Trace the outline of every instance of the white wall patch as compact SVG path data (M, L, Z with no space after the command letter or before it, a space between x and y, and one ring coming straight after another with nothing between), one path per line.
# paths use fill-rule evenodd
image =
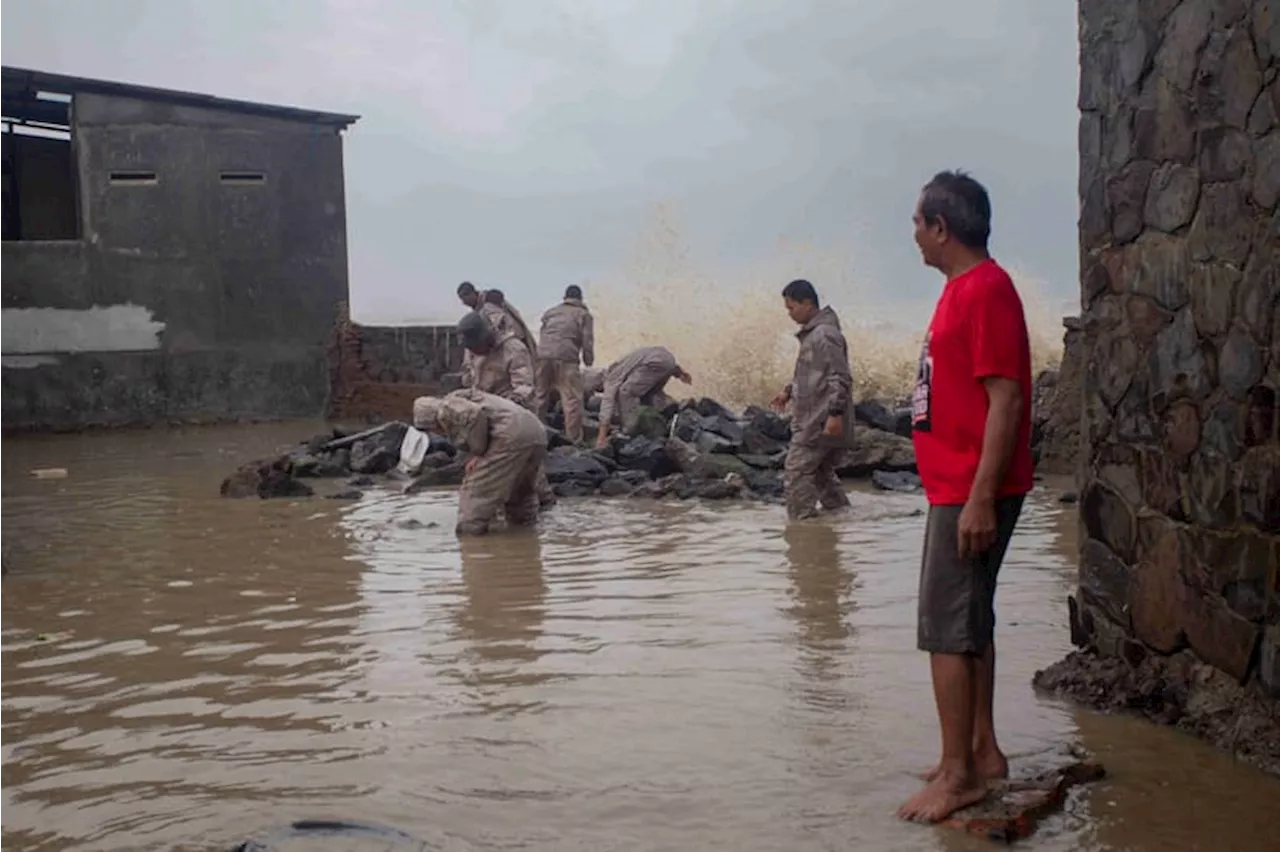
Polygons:
M153 320L153 313L146 307L130 304L124 304L77 310L46 308L4 308L0 330L0 350L4 355L17 354L143 351L160 349L159 336L166 324Z

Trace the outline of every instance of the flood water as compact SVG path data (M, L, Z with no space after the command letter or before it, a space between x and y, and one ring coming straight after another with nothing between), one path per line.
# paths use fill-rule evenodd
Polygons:
M851 516L787 526L781 507L565 500L537 530L459 542L451 532L456 498L449 492L407 496L371 489L360 502L222 500L217 485L235 465L317 432L314 423L5 439L3 446L3 746L3 845L6 850L220 850L300 817L336 817L385 822L449 850L966 850L988 846L950 830L902 824L892 814L936 756L937 732L925 658L914 650L914 608L923 498L856 492ZM1103 759L1113 777L1073 798L1025 847L1046 850L1272 849L1279 783L1181 735L1133 720L1098 716L1034 696L1030 676L1069 651L1065 600L1073 585L1074 517L1048 485L1031 498L1002 576L999 598L997 721L1017 774L1079 744ZM36 480L31 468L66 467L66 479Z

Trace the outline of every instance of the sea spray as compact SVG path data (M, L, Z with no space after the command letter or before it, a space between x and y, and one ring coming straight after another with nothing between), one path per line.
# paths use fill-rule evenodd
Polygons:
M790 380L796 351L795 326L784 311L780 290L792 278L806 278L814 283L822 299L837 311L849 341L855 398L905 399L914 380L921 338L933 304L874 306L853 275L850 254L801 243L782 243L774 255L748 269L722 272L697 264L671 207L659 204L617 278L587 283L587 300L595 316L597 361L602 366L637 346L666 345L695 379L690 390L677 384L672 391L713 397L733 406L767 403ZM1061 356L1061 320L1046 309L1042 285L1014 269L1009 270L1024 302L1035 371L1058 364Z

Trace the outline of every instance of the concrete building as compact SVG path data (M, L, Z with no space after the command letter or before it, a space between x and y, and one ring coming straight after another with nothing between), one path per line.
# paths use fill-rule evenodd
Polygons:
M326 346L348 289L342 134L358 117L222 99L217 97L3 67L3 105L3 426L9 429L323 415L329 390Z

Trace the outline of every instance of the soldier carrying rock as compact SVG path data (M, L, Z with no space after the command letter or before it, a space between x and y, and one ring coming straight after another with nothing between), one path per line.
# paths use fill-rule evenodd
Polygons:
M688 385L693 381L691 375L679 365L670 350L660 346L638 348L614 362L602 374L593 374L591 378L593 387L586 390L593 392L597 383L601 386L603 395L599 416L599 426L596 448L603 448L607 443L615 412L619 413L624 434L634 429L640 406L647 404L660 409L672 403L664 391L667 381L673 377Z

